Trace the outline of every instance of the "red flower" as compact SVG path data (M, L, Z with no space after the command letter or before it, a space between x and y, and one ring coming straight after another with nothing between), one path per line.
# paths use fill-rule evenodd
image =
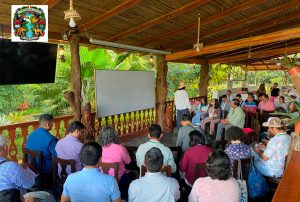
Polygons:
M44 20L40 20L39 23L40 24L44 25L45 24Z
M21 21L17 20L16 19L15 24L20 24L20 22Z

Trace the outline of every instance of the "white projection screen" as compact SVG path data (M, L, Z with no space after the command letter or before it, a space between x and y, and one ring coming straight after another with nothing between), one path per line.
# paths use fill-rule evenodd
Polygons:
M96 92L97 114L98 118L107 116L151 108L155 108L155 73L151 71L123 71L101 70L96 70L95 74L96 78Z

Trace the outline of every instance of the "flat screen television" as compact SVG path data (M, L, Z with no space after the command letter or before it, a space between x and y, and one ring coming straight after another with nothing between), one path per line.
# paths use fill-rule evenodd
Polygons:
M33 84L50 83L54 83L55 81L56 62L57 56L57 44L40 43L24 42L13 42L9 39L0 39L0 85L19 84Z

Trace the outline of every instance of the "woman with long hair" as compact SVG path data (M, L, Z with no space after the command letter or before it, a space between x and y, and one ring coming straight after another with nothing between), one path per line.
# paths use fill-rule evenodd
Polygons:
M202 120L201 123L201 127L204 131L207 123L210 123L210 132L209 130L210 135L213 135L215 131L215 124L220 122L221 114L221 110L219 106L219 101L217 99L213 99L211 102L210 106L207 111L206 115L207 117Z

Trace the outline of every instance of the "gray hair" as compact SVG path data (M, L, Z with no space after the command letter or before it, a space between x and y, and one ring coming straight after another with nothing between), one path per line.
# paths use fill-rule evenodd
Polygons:
M8 141L6 137L4 135L0 134L0 151L3 151L5 146L6 146Z
M110 144L112 143L119 144L118 135L116 133L115 129L110 126L105 126L100 132L98 138L99 143L101 146L105 146Z

